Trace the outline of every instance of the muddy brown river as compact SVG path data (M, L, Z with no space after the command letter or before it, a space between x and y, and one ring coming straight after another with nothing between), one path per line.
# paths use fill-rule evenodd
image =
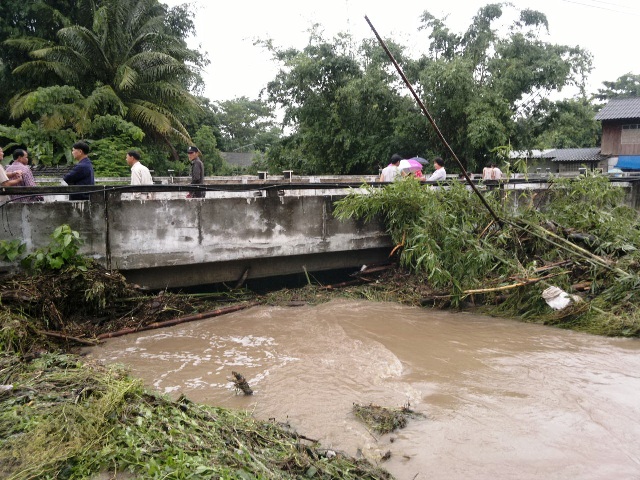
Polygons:
M371 302L340 300L314 307L257 307L224 316L112 339L102 346L91 349L89 355L109 363L124 363L150 386L175 397L182 393L197 402L251 411L256 418L288 422L298 433L321 441L323 446L376 461L389 450L392 458L380 464L398 479L640 479L640 340L604 338L510 320ZM373 435L352 413L353 403L400 407L407 404L426 418L410 420L406 428L388 435ZM233 370L244 375L255 392L254 396L237 395L229 379Z

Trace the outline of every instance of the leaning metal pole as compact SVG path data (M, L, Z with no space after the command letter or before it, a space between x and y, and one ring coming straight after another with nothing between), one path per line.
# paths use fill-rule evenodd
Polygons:
M432 116L417 94L401 68L376 30L366 14L365 19L369 25L379 42L394 65L397 71L410 91L418 105L433 127L437 135L452 158L456 161L468 183L476 194L480 199L497 223L502 227L504 223L493 210L482 194L476 187L461 162L444 137Z

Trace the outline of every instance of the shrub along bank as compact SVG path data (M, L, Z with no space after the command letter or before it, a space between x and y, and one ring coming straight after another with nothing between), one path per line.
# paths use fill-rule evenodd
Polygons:
M484 197L496 216L492 215L476 194L459 182L443 188L426 186L410 177L380 189L364 186L366 194L353 193L337 203L335 214L338 218L383 219L395 244L401 265L414 274L413 282L426 284L436 292L429 300L461 307L464 303L481 304L485 313L560 326L603 335L636 337L640 335L640 225L638 212L622 203L623 190L610 184L607 178L596 174L586 174L574 179L554 179L544 198L526 192L495 190L486 192ZM544 299L555 291L570 299L565 308L554 309ZM512 195L523 195L516 202Z

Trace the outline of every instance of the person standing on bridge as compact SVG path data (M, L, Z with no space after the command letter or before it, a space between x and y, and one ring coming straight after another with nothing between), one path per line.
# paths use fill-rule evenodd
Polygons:
M431 176L427 178L427 181L442 181L446 180L446 171L444 167L444 161L441 157L436 157L433 161L434 166L435 170L431 175Z
M501 180L503 176L503 172L501 171L499 167L494 164L492 165L493 173L493 179L497 180Z
M90 149L89 145L85 142L81 141L73 144L72 149L72 155L78 162L62 179L69 185L77 185L90 186L95 185L94 172L93 166L88 156ZM76 193L69 195L69 200L89 200L89 193Z
M37 185L30 167L29 165L28 152L20 148L13 151L13 160L12 164L8 166L6 170L7 174L14 172L20 172L21 176L21 182L16 185L17 186L33 187ZM39 195L13 195L9 198L16 201L21 202L44 201L43 197Z
M199 157L201 152L196 146L190 146L187 151L188 157L192 165L191 174L191 185L204 185L204 166L202 161ZM188 194L186 198L204 198L206 191L195 191Z
M19 172L11 172L7 173L2 165L0 165L0 186L13 186L18 185L22 182L21 173ZM4 157L4 152L2 148L0 148L0 162Z
M133 149L126 154L126 161L131 169L131 185L153 185L153 180L149 169L140 162L141 154ZM140 192L134 193L134 198L141 198ZM145 198L149 199L150 195L145 193Z
M402 158L399 154L393 154L390 161L390 164L382 170L380 177L380 182L393 182L398 177L402 176L402 172L399 168L399 164Z

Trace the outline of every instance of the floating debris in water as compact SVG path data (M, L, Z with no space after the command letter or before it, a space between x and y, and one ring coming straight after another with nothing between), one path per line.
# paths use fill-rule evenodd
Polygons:
M361 420L368 426L378 433L382 434L389 433L397 429L406 427L407 422L407 418L424 417L424 415L410 409L408 405L400 408L392 408L384 407L372 404L367 405L353 404L353 410L357 418Z
M236 389L243 392L246 395L252 395L253 391L250 387L244 376L237 372L232 371L233 379L229 379L233 382Z

